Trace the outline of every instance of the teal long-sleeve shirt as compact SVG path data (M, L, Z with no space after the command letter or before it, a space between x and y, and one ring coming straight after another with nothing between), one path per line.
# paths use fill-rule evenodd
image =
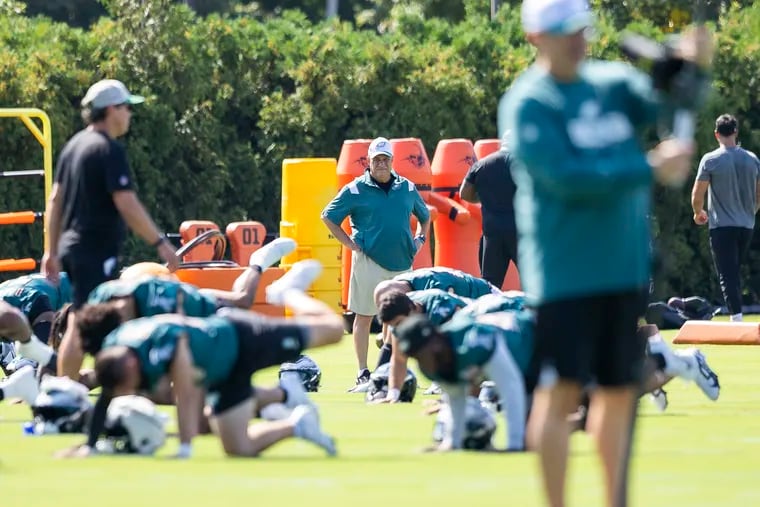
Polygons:
M639 139L639 129L655 121L660 101L647 76L628 65L617 62L589 61L581 65L577 80L567 83L556 82L542 67L534 66L521 75L499 104L499 129L502 136L508 131L507 141L516 161L512 169L517 189L515 200L516 221L519 235L519 261L523 288L536 303L637 289L646 285L650 277L649 219L652 173Z

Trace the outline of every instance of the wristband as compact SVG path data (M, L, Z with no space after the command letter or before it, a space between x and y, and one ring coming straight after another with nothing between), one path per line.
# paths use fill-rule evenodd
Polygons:
M163 234L161 234L159 238L156 242L152 243L151 245L153 248L157 248L167 240L166 236Z
M421 234L420 234L415 237L415 240L419 240L418 239L424 244L426 242L426 238L425 235Z
M179 448L177 453L177 457L182 458L190 458L192 454L192 444L190 443L180 443Z
M392 388L390 389L389 389L387 394L387 398L395 402L399 400L400 396L400 390L397 388Z

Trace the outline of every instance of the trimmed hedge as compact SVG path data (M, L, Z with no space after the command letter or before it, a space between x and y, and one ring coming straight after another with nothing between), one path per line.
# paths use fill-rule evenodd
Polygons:
M421 9L396 7L383 35L336 20L314 24L296 10L274 19L199 17L186 7L166 0L109 0L111 19L102 19L87 32L42 18L30 18L11 13L0 18L0 96L5 107L41 107L52 117L55 153L81 125L77 105L90 83L107 76L122 79L134 92L148 96L148 103L135 111L131 133L125 138L140 197L163 229L175 231L184 219L209 219L221 224L253 218L264 223L270 231L278 229L281 161L285 157L338 156L343 139L412 136L421 138L431 157L439 139L459 137L478 139L496 136L496 102L515 76L531 62L534 54L521 33L518 10L505 5L493 23L484 12L471 12L458 24L423 17ZM760 47L753 38L760 20L760 6L730 11L722 18L713 94L698 121L699 154L713 149L712 121L721 112L731 112L740 119L742 144L751 150L758 144ZM719 299L704 229L692 225L688 187L678 191L657 188L654 223L668 267L657 279L657 296L698 294ZM19 122L0 120L2 169L40 167L41 151ZM0 256L42 256L41 227L12 226L0 228ZM43 200L40 182L0 179L0 210L41 209ZM592 52L597 57L618 58L616 18L602 17ZM132 236L125 249L125 263L153 257L156 253ZM639 22L630 27L649 35L663 36L654 26Z

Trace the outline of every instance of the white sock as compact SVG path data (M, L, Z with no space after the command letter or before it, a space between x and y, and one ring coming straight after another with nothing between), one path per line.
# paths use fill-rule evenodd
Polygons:
M19 398L24 394L18 386L19 374L21 370L15 372L11 375L5 379L0 387L3 393L3 397L6 399L13 398Z
M730 321L733 322L742 322L743 320L743 315L742 313L738 313L730 316Z
M280 295L281 305L291 308L298 305L298 302L303 300L304 297L308 297L308 295L298 288L290 287L283 289Z
M47 365L52 357L54 353L53 349L39 340L33 333L29 342L23 343L16 340L16 351L17 355L31 359L43 365Z
M666 375L690 378L690 364L685 360L677 356L662 338L661 335L658 333L648 338L650 353L658 353L663 356L665 363L664 371Z

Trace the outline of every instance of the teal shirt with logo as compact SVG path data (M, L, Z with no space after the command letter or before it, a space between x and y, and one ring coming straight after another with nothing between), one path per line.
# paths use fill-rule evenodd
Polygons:
M443 267L434 267L417 269L413 271L396 275L393 280L408 282L414 291L430 289L440 289L447 292L452 292L460 297L471 298L477 298L492 293L493 286L487 281L455 269Z
M451 294L440 289L428 289L426 290L409 292L407 295L412 301L422 307L423 311L434 325L440 325L451 319L458 310L467 306L468 302L455 295Z
M184 315L198 317L206 317L214 314L219 306L215 298L201 293L195 286L177 281L163 278L145 278L137 280L114 280L102 283L92 291L87 302L91 304L103 303L115 298L131 296L134 298L139 317L144 317L177 312L179 295L182 294L182 307Z
M578 80L561 84L536 64L521 75L502 99L499 108L499 132L506 140L515 158L511 171L517 187L514 204L519 238L519 265L523 289L538 303L604 293L634 290L647 286L650 276L650 238L649 221L652 174L638 135L641 128L654 123L660 103L649 78L629 65L617 62L588 61L580 66Z
M533 349L533 323L532 316L527 312L515 312L515 318L512 327L505 329L491 324L479 322L471 316L462 316L458 314L438 329L446 334L455 353L455 369L457 379L461 382L471 382L476 381L481 377L483 366L490 360L496 349L497 342L501 341L506 344L509 351L523 375L527 373ZM442 381L447 380L433 375L431 380Z
M164 315L137 319L126 322L107 336L104 341L103 348L120 345L128 347L134 351L139 359L142 378L142 388L152 390L160 379L169 373L179 338L187 334L189 347L197 374L196 383L208 389L212 390L227 378L237 358L238 350L238 337L233 325L223 318L214 316L205 318L186 319L184 323L179 323L178 316Z
M526 297L521 295L517 296L509 296L502 294L489 294L480 297L470 303L460 311L462 316L467 315L474 317L480 315L509 311L525 310Z
M401 271L409 269L412 265L416 251L409 222L412 213L421 222L429 222L430 215L426 205L413 182L392 172L393 183L388 193L373 182L367 169L364 174L343 187L338 194L322 211L322 216L339 225L349 216L352 239L370 259L385 269L391 271Z
M58 286L53 285L41 274L25 275L0 283L0 299L17 308L26 314L40 297L46 296L50 304L50 310L56 311L66 304L71 302L71 287L69 279L66 273L60 273Z

